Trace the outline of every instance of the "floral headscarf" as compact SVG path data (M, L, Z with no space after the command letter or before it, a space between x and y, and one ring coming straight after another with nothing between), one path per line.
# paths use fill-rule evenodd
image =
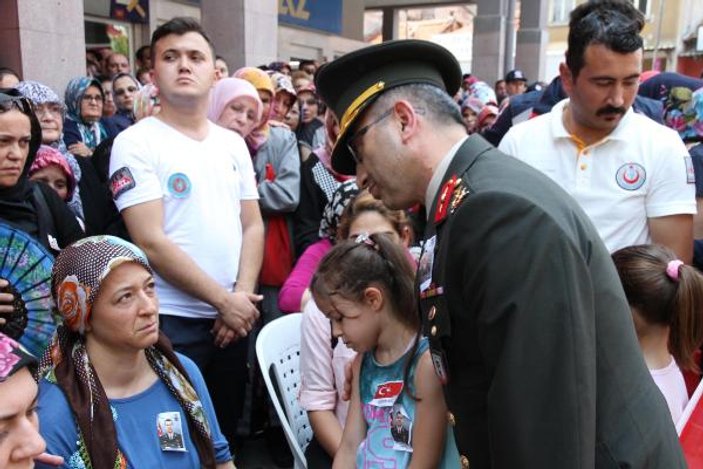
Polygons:
M92 123L85 123L81 115L81 103L84 95L88 88L92 86L97 87L101 95L104 99L104 93L100 83L97 79L89 77L78 77L71 80L68 84L65 93L65 102L67 109L67 113L66 118L75 122L81 134L83 143L92 150L107 136L107 132L99 121Z
M72 331L83 335L85 331L85 326L89 322L92 306L99 292L102 281L110 274L113 269L125 262L135 262L142 265L148 272L153 273L145 255L138 247L117 237L111 236L95 236L82 239L64 249L55 261L52 272L52 293L56 301L58 312L61 316L65 325Z
M703 141L703 88L693 91L686 87L675 87L670 90L669 95L664 104L664 121L667 126L677 131L684 142L690 142Z
M472 112L478 116L483 109L486 103L477 98L472 96L468 96L461 104L461 108L462 112L465 108L469 108Z
M486 83L482 81L475 81L469 88L468 92L468 96L475 98L485 105L491 103L497 103L496 95L494 90L491 86Z
M65 115L66 109L65 105L58 95L49 87L39 82L33 81L21 81L15 88L21 92L23 96L24 96L31 100L35 105L47 103L55 103L61 106L62 117Z
M41 361L40 375L58 386L65 393L79 428L79 455L85 468L125 468L131 465L119 448L110 404L85 347L85 326L90 321L92 307L99 293L101 284L114 269L126 262L135 262L152 273L144 253L135 245L114 236L94 236L79 241L64 249L56 259L52 273L52 291L59 314L63 320ZM216 466L209 424L202 405L185 370L175 354L167 338L161 333L157 343L144 350L148 363L183 408L189 428L200 458L201 466L210 469Z
M284 74L279 72L273 72L270 76L275 88L275 94L285 92L292 96L295 100L297 94L292 84L290 76Z
M73 212L81 218L84 218L84 213L78 185L82 177L82 171L75 157L68 150L63 141L63 135L61 135L58 140L49 144L53 148L57 149L64 157L70 166L76 185L67 203ZM65 104L53 90L44 84L34 81L22 81L16 87L23 95L32 101L35 106L47 103L55 103L61 105L62 119L65 119L66 108Z
M34 376L38 362L36 358L32 355L17 342L3 333L0 333L0 384L20 370L28 366Z

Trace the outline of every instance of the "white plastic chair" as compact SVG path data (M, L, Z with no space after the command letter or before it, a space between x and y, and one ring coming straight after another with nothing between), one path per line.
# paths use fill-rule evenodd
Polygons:
M294 457L294 469L307 468L304 451L313 436L307 414L298 404L298 397L300 386L299 361L300 355L301 313L289 314L270 322L260 331L256 343L256 351L259 364L267 389L284 431L285 436ZM271 372L276 382L276 387L272 381ZM280 401L276 389L280 392Z

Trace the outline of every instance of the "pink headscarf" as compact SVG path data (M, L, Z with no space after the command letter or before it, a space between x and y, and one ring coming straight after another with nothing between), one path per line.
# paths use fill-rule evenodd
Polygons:
M244 79L253 85L257 91L264 91L268 92L273 100L275 93L274 85L269 75L264 71L254 67L243 67L234 72L232 76L238 78ZM269 137L270 129L268 122L274 106L270 106L268 115L264 115L260 121L258 127L253 130L245 139L253 156Z
M229 103L235 99L241 97L246 97L254 101L257 109L257 125L261 121L263 110L263 105L260 99L257 91L252 84L243 79L237 78L223 78L216 83L210 95L210 99L208 111L208 118L212 121L216 123Z
M70 200L76 187L76 182L75 177L66 159L60 151L52 147L45 145L41 145L37 151L36 156L30 168L29 174L30 176L36 172L51 165L55 165L59 167L66 176L68 189L67 194L67 200Z

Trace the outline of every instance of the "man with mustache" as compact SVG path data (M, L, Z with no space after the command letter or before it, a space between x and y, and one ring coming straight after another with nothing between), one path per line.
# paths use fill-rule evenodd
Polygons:
M546 174L574 197L589 216L611 252L630 245L652 243L663 244L673 249L684 262L690 263L692 258L692 230L693 216L696 212L693 171L687 150L675 132L633 111L632 105L637 93L641 70L643 41L640 34L644 23L643 15L628 1L607 0L584 3L572 11L565 63L560 64L560 78L568 98L555 105L551 112L513 127L501 141L499 149L524 161Z

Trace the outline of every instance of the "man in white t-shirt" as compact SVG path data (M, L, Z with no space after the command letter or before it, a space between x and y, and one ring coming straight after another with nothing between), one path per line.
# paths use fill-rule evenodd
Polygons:
M637 92L642 60L642 39L640 34L644 21L641 13L628 2L610 1L608 5L574 10L571 19L566 63L560 64L560 75L564 89L570 98L555 105L551 112L514 126L501 141L499 149L524 161L545 173L574 197L591 219L611 252L630 245L656 243L671 247L685 263L691 263L693 246L692 219L696 211L693 170L687 150L676 133L633 111L632 106Z
M110 182L114 200L123 216L131 237L145 251L154 270L160 303L161 328L172 341L175 349L192 358L202 371L211 394L223 433L233 444L244 398L246 377L247 337L259 315L255 304L262 298L254 293L263 255L263 228L253 167L244 141L238 134L215 125L206 119L209 94L215 78L214 56L211 43L197 22L187 18L176 18L158 28L152 37L153 77L159 89L161 109L158 115L144 119L123 132L114 141L110 164Z

